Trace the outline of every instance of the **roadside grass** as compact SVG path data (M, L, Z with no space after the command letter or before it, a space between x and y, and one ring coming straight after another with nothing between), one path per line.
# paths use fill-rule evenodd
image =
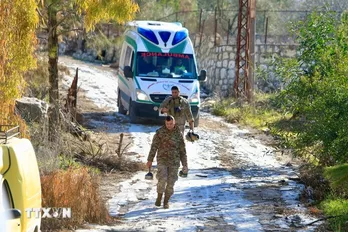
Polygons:
M333 199L327 199L322 202L321 202L320 206L323 210L325 214L328 217L332 217L328 219L329 221L330 229L337 232L344 232L348 231L348 199L344 199L337 198Z
M72 214L72 219L60 218L42 218L42 231L48 231L80 228L85 223L107 224L114 221L109 214L105 199L103 192L101 179L104 173L118 172L121 171L133 172L139 170L144 170L144 164L130 161L111 152L109 148L105 141L102 143L97 139L93 139L83 140L82 138L75 136L63 129L61 130L55 144L48 141L47 131L44 124L37 124L33 123L29 125L29 131L32 143L35 149L41 178L42 200L42 207L57 208L71 208ZM63 124L60 128L64 128Z
M76 168L70 168L66 170L57 170L48 174L41 175L42 197L42 207L72 208L71 209L72 218L42 218L41 229L45 231L63 229L73 229L84 224L85 222L94 223L110 223L112 220L108 213L105 202L102 199L99 194L99 176L95 174L85 167L80 167Z
M123 171L132 172L145 169L145 165L142 163L130 161L125 158L110 154L108 149L96 152L102 145L94 140L84 141L75 136L65 132L60 133L60 138L55 145L50 144L45 137L40 136L39 129L36 128L33 138L33 143L36 148L41 180L42 196L42 207L57 208L71 208L72 214L72 219L52 218L42 218L42 230L47 231L79 228L86 223L107 224L115 221L109 214L105 198L102 193L101 179L104 173L118 172Z
M99 140L89 140L85 141L67 132L61 131L60 136L54 144L50 143L47 139L46 132L36 124L31 126L32 142L36 152L41 178L42 198L42 207L71 208L72 214L72 219L52 218L42 218L42 225L43 231L70 229L81 227L85 223L107 224L113 220L109 215L109 211L103 197L100 185L104 173L108 173L122 171L134 172L145 168L143 163L129 161L125 158L117 156L116 154L112 155L110 149L100 149L108 146L104 141L103 145Z
M331 194L325 200L320 203L320 207L327 216L333 216L329 220L330 224L330 228L334 231L348 231L348 163L343 165L339 165L325 168L324 173L324 177L329 181L331 190Z
M310 186L313 191L311 196L316 201L311 204L316 205L328 218L330 228L334 231L348 231L348 164L329 167L324 168L318 165L318 161L315 157L316 149L321 149L320 145L308 147L305 143L303 146L295 145L294 140L296 137L297 133L301 131L304 121L300 118L292 117L293 115L283 112L278 106L275 95L271 94L256 94L255 99L253 104L237 101L234 98L222 99L214 104L212 108L212 114L224 117L227 122L248 126L261 130L268 130L272 136L278 137L279 145L286 149L291 149L294 155L300 157L308 163L301 168L301 179L306 186Z
M345 165L339 165L325 168L324 174L325 178L329 180L330 181L330 185L335 195L338 195L344 197L348 199L348 164L343 164Z
M234 98L223 99L215 104L212 109L212 114L225 117L226 121L232 123L238 123L242 125L246 125L251 126L258 129L264 129L268 128L268 125L276 122L287 116L282 115L276 107L276 103L273 95L268 94L257 94L255 97L255 101L252 105L245 102L236 101Z
M118 172L123 171L132 172L145 169L145 165L142 163L131 161L112 153L106 141L102 141L98 139L93 134L94 139L90 139L84 140L80 137L75 136L63 130L59 133L60 136L54 144L48 142L45 130L40 125L32 124L30 128L32 140L36 153L40 172L42 193L42 207L57 208L71 208L72 214L72 219L52 218L42 218L42 230L47 231L68 229L72 229L80 227L86 223L107 224L114 221L109 214L104 196L102 192L101 179L104 173Z

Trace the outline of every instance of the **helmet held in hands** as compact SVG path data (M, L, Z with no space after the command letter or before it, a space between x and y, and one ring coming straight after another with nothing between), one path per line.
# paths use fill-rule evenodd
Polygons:
M186 135L186 137L185 135L187 141L193 142L199 139L199 135L190 130Z

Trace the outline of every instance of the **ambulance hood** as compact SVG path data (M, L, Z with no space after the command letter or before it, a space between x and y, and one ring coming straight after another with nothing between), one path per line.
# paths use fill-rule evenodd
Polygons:
M141 90L148 94L171 94L171 90L172 86L177 86L180 90L180 95L186 96L190 97L191 95L199 90L198 85L198 81L194 79L184 79L162 78L158 78L140 77L136 77Z

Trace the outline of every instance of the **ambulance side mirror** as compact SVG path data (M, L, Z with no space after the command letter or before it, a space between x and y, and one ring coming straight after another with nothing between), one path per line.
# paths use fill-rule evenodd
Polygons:
M133 73L130 66L125 66L124 69L124 73L125 77L129 78L133 78Z
M206 69L205 71L204 69L200 71L200 75L198 76L198 80L204 82L206 81Z

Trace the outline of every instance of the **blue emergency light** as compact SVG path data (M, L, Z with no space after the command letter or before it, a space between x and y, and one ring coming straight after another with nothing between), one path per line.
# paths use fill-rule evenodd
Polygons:
M184 30L176 32L172 43L173 46L179 43L185 39L188 35L188 31L189 30L185 29Z
M168 43L166 42L168 41L171 34L171 32L166 31L163 31L159 32L159 34L164 43Z
M149 29L145 29L140 27L138 27L138 30L139 34L140 34L145 37L145 38L158 45L159 43L156 37L156 36L153 31Z

